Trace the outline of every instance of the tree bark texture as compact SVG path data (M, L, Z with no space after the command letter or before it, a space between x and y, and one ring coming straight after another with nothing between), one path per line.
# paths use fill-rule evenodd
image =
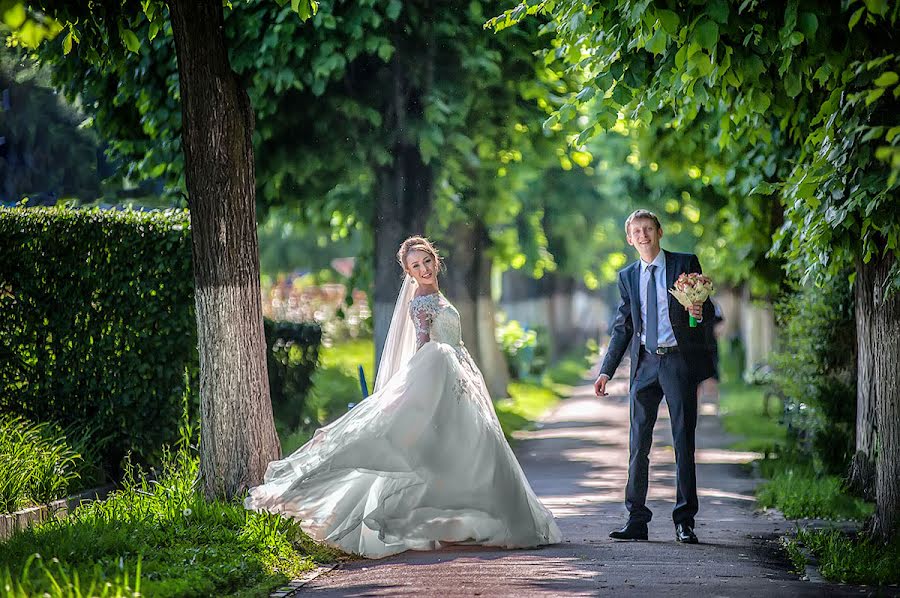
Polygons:
M886 256L879 258L875 267L874 284L874 323L872 339L872 346L874 357L874 385L876 400L877 440L876 463L876 509L872 527L875 535L885 540L897 539L900 523L900 378L898 371L900 356L900 292L890 290L890 273L896 257L889 250Z
M223 10L221 0L169 0L169 5L178 63L183 122L182 136L191 219L200 365L201 434L200 467L205 496L230 498L261 482L268 463L281 456L269 394L259 281L259 263L255 205L255 177L252 135L254 120L249 98L229 64L223 28Z
M852 492L869 500L875 500L875 470L874 466L876 431L876 396L874 380L876 353L873 335L874 331L875 315L874 290L876 265L874 261L866 264L858 257L856 267L855 294L855 304L857 343L857 401L855 435L855 452L848 475L848 487Z
M385 122L393 123L394 141L391 163L376 170L376 202L373 226L375 257L375 278L373 319L376 368L380 361L398 292L403 278L403 272L395 257L400 245L409 236L424 235L433 202L433 168L423 162L410 122L423 118L422 97L424 90L415 88L408 79L402 58L405 51L398 42L396 52L391 64L392 101L386 108ZM434 61L428 53L426 60Z
M482 372L489 392L494 399L506 397L509 380L508 368L496 340L495 306L491 294L491 278L492 260L484 249L490 245L485 225L479 221L458 222L451 227L448 238L452 245L447 248L447 271L444 275L443 291L460 313L463 341Z

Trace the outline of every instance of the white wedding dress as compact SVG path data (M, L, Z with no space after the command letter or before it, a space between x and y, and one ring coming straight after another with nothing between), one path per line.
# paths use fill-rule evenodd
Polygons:
M253 488L245 501L246 508L279 513L299 520L302 528L316 540L365 557L378 558L410 550L434 550L447 543L465 543L508 548L523 548L560 542L561 534L550 512L536 497L504 436L482 376L462 342L458 312L440 293L412 298L408 303L408 314L415 326L415 352L371 395L339 419L317 431L311 440L291 455L269 465L263 485Z

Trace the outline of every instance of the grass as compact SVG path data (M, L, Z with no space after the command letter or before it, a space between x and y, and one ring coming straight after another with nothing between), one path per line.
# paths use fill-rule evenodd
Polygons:
M320 563L335 560L340 554L313 542L294 522L275 515L246 511L239 501L206 501L195 488L199 461L186 445L174 454L167 454L159 479L154 481L129 469L123 487L106 500L86 505L64 520L47 522L18 533L0 545L0 584L9 596L45 595L52 598L101 595L110 596L133 596L139 593L149 596L267 596L270 591Z
M851 584L893 585L900 584L900 539L888 545L863 535L855 537L848 536L838 530L823 530L799 529L795 542L806 547L815 555L819 571L830 581ZM806 565L806 558L797 547L792 551L789 547L788 551L796 567L800 570Z
M819 474L811 463L783 458L761 461L761 472L768 480L757 489L757 501L762 508L776 507L789 519L810 518L836 520L854 520L861 521L869 517L873 511L873 505L846 493L842 486L842 479L837 476Z
M763 388L739 383L731 383L720 386L720 409L726 431L739 437L732 448L762 453L765 457L759 463L761 473L767 480L757 488L757 503L764 508L777 508L789 519L808 518L839 520L863 520L871 514L873 506L844 492L841 479L837 476L820 474L811 461L788 451L788 437L785 429L778 421L782 408L780 401L772 400L768 416L763 414Z
M570 391L571 387L581 382L589 366L590 356L585 354L590 351L577 351L570 354L551 367L537 380L512 381L507 388L510 397L495 401L497 415L506 436L510 439L515 431L534 428L536 421Z
M284 454L289 454L304 444L311 436L315 429L346 412L350 403L356 403L362 398L357 369L359 364L363 366L369 391L371 392L374 382L374 347L372 339L357 339L336 344L330 347L322 347L320 354L320 363L313 375L312 387L306 400L304 425L294 430L280 430L282 450Z
M0 513L8 513L37 504L44 504L66 497L71 484L80 477L78 467L82 457L70 447L64 435L55 431L47 424L34 424L20 417L4 416L0 418Z
M771 399L769 407L769 415L763 414L764 391L761 387L748 385L743 383L729 383L720 385L720 411L724 427L727 432L741 438L732 445L736 450L758 452L766 455L775 452L776 448L785 444L787 437L785 428L779 423L778 418L783 409L780 399Z

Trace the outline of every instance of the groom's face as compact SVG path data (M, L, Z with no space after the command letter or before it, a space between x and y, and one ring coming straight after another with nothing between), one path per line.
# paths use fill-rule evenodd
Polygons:
M650 262L660 252L660 240L663 235L663 231L661 227L658 228L653 220L648 218L636 218L630 223L627 238L628 243L637 249L642 258Z

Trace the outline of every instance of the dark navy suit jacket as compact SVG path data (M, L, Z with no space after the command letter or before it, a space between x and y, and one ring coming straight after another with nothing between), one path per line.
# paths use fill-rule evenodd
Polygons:
M642 327L640 300L640 259L618 272L618 286L621 298L617 311L607 352L600 368L600 372L612 378L626 351L630 350L630 381L634 380L641 345L640 334ZM669 304L669 316L677 344L698 382L713 375L713 362L709 352L705 327L713 325L714 307L708 299L703 306L703 320L694 328L689 327L689 314L671 294L667 293ZM679 275L686 272L703 273L698 258L693 254L664 251L666 268L666 288L671 289Z

